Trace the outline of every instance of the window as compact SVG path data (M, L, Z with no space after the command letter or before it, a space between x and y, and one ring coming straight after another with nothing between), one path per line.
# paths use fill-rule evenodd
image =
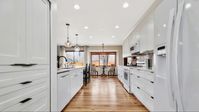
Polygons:
M68 61L66 62L70 62L74 64L75 65L79 66L83 66L84 64L84 52L78 52L68 51L70 52L66 52L66 57Z
M91 52L91 64L97 66L104 66L102 65L109 66L114 65L115 67L116 63L116 52L104 52L106 53L98 52Z
M100 62L99 58L99 55L92 55L92 65L99 66L99 60Z
M116 56L114 54L110 54L109 56L108 54L108 66L115 65L116 65L116 61L115 63L116 59Z

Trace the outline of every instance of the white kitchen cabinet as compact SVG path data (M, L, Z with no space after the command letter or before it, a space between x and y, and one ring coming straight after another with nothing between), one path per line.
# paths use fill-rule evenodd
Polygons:
M126 57L131 56L130 48L135 45L138 44L138 48L136 48L138 52L139 50L141 54L142 53L146 51L149 51L154 49L154 15L152 12L151 14L145 17L146 18L142 20L130 34L124 41L123 44L123 57Z
M25 59L26 39L25 32L26 28L25 23L26 17L25 13L26 9L26 0L0 0L0 43L0 65L9 65L15 63L25 63Z
M122 84L123 82L123 78L124 70L122 66L118 66L118 79L119 79Z
M48 64L49 56L49 30L50 32L49 25L50 21L49 20L49 3L45 0L27 0L27 39L27 51L28 63L47 64Z
M84 70L81 69L79 70L74 70L71 76L71 93L73 96L79 91L83 84L83 72L82 71Z
M153 111L154 107L153 108L154 102L154 79L155 75L154 75L153 71L145 70L137 68L131 68L130 71L130 93L133 93L147 108L151 111Z
M1 0L0 3L0 19L1 17L0 26L0 65L22 64L28 64L32 63L37 64L48 64L49 56L49 40L50 35L49 30L50 32L49 24L50 26L49 11L49 2L46 0Z
M48 91L41 91L43 92L39 92L38 94L33 95L31 100L24 104L18 103L15 105L9 108L7 108L4 110L2 111L9 112L13 111L11 112L18 110L25 112L29 112L29 111L33 112L31 111L38 112L36 111L40 112L49 111L48 107L49 109L48 105L45 104L47 104L48 96L46 96L46 92Z
M146 51L153 50L154 48L154 24L153 13L150 14L150 15L146 17L140 25L139 28L140 28L139 32L140 38L140 51L141 53Z
M165 43L166 41L168 28L168 24L170 11L172 8L176 7L176 3L173 3L176 1L169 0L165 0L161 2L158 6L154 12L154 18L155 34L155 45L156 47L161 45L165 45L167 43Z
M75 95L77 91L78 81L79 80L75 80L79 77L78 76L76 73L72 73L71 78L70 76L71 80L71 94L74 95ZM73 97L73 96L72 95L72 97Z
M136 89L137 91L136 80L136 75L130 71L130 93L135 93Z
M28 87L25 88L20 90L9 92L5 94L0 96L0 111L22 111L25 106L23 105L29 105L29 107L35 106L30 104L30 103L34 102L41 103L37 97L38 95L39 94L45 91L45 93L46 94L42 95L42 98L46 97L45 98L45 102L46 103L42 102L42 105L46 105L46 108L47 106L49 110L49 98L48 84L45 82L41 82L41 83ZM25 86L29 84L25 84L21 86ZM32 111L34 110L30 110L28 111ZM49 111L48 110L44 110L47 111Z
M126 38L123 43L123 47L122 45L123 49L123 57L126 57L131 56L130 50L129 39L130 38Z
M128 38L129 38L129 44L130 48L133 46L135 46L137 42L138 43L140 41L140 37L138 29L137 29L131 33Z
M50 85L49 81L50 73L49 66L49 56L50 44L49 46L50 39L49 30L50 28L48 23L50 19L49 16L50 13L49 2L48 0L0 0L0 19L1 17L0 26L0 77L1 81L0 92L0 111L50 111Z
M75 69L77 70L72 70L68 72L58 74L58 110L61 111L62 111L62 110L70 101L77 93L81 88L83 85L83 69Z
M67 73L60 74L58 77L58 110L60 111L65 107L68 102L69 104L70 99L72 98L71 89L72 89L71 84L71 75L70 77L71 72L65 72Z

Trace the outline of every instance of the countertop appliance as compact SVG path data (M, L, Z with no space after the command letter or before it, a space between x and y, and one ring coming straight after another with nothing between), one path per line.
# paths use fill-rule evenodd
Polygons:
M123 77L123 85L125 89L129 92L130 92L130 70L125 68L124 69L123 74L124 72Z
M156 49L156 71L155 93L155 100L154 111L199 111L199 89L198 84L199 86L199 73L198 69L199 65L198 59L199 55L199 46L198 48L199 42L199 24L198 20L199 16L198 9L199 11L199 0L165 0L157 7L155 15L155 30L156 34L158 34L157 38ZM164 45L167 47L160 47ZM164 40L162 42L159 40ZM166 34L166 36L163 35Z

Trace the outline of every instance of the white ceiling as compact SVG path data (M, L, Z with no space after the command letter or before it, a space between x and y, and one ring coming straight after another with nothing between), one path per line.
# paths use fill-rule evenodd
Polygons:
M58 26L56 30L58 31L58 44L64 45L66 41L66 28L65 23L69 23L71 24L70 29L70 39L75 45L75 34L78 33L79 35L79 41L78 41L80 45L100 45L105 42L105 45L122 45L123 40L127 37L129 33L133 30L134 26L149 8L153 3L156 0L56 0L57 2L58 16L57 14L58 22ZM127 8L123 8L122 6L124 2L128 2L129 3L129 7ZM75 10L74 7L75 3L80 5L80 10ZM119 29L115 29L116 24L117 25L121 26L120 27ZM84 29L84 26L88 26L87 30ZM89 36L92 36L93 38L89 38ZM116 36L113 39L112 36Z

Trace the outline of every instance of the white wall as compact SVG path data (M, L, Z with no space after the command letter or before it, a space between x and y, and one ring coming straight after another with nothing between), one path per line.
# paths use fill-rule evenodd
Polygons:
M51 50L50 54L51 60L51 68L50 66L51 73L51 77L50 82L51 86L50 88L51 94L50 92L51 99L50 97L51 105L51 111L57 111L57 60L56 62L57 54L57 31L56 27L57 23L57 6L55 2L57 0L50 0L51 4Z

